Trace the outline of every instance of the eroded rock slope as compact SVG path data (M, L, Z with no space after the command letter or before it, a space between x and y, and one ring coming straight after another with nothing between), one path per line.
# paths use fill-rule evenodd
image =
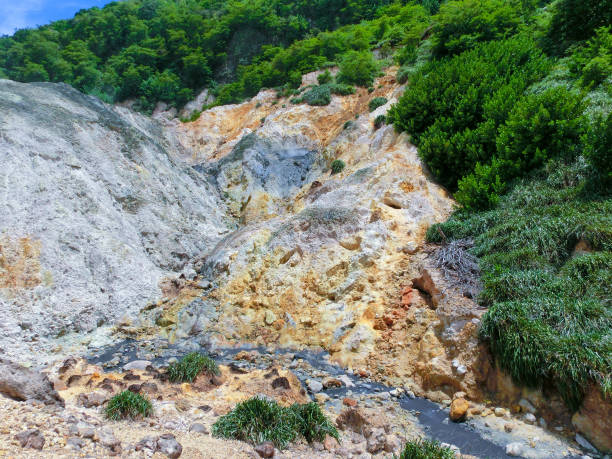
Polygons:
M124 109L110 107L65 85L47 84L24 84L0 79L0 260L0 308L4 314L0 326L0 346L4 355L24 362L39 361L69 345L72 336L82 340L87 333L137 312L144 305L163 294L158 283L165 276L181 270L189 259L212 248L234 223L225 217L224 207L216 190L204 176L177 159L179 145L154 122Z

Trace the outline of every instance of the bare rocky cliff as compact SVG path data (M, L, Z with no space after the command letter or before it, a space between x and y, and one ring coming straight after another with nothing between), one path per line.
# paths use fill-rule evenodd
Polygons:
M177 159L178 144L154 122L124 109L111 107L66 85L46 84L23 84L0 79L0 271L0 307L4 317L0 327L0 346L4 355L23 361L39 362L63 346L67 352L71 344L87 337L88 333L136 313L142 306L162 295L159 283L163 277L181 271L190 259L211 249L234 223L225 217L224 207L216 190L204 176Z

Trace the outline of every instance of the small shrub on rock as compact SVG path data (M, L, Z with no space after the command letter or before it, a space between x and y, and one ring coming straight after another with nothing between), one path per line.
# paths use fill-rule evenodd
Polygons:
M334 160L331 164L331 168L332 174L336 174L339 173L345 168L346 164L341 160Z
M382 125L386 124L386 116L382 114L376 117L374 121L374 125L375 129L378 129L383 126Z
M105 409L105 414L107 418L112 420L131 419L135 419L148 417L152 412L152 404L146 397L128 390L126 390L110 399Z
M193 352L186 355L178 362L171 364L167 370L169 379L172 382L192 382L201 372L205 372L210 375L219 375L220 373L218 366L214 360L197 352Z
M404 449L398 459L452 459L455 457L454 453L450 448L441 446L437 441L426 440L421 440L409 442L405 445Z
M369 111L372 112L381 106L385 105L388 101L385 97L376 97L369 102Z
M324 70L326 71L322 73L317 76L317 80L321 86L322 85L331 82L332 78L332 76L329 70Z

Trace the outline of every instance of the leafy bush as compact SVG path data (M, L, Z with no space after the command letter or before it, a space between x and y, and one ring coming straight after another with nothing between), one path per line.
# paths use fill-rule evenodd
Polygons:
M112 420L131 419L135 419L147 417L152 413L152 404L145 396L126 390L111 398L105 408L105 414L107 418Z
M323 106L328 105L331 101L331 94L330 89L328 85L320 85L312 88L303 94L301 100L307 103L312 106Z
M445 3L441 6L434 29L434 54L438 56L458 54L464 51L474 48L478 43L506 38L514 34L517 30L521 22L521 12L515 3L504 0L453 0Z
M438 441L423 439L425 440L412 441L407 443L401 453L398 459L452 459L456 456L450 448L441 446Z
M513 108L522 97L527 87L545 75L551 65L529 38L518 36L505 41L480 44L474 49L448 59L429 62L414 73L406 90L397 103L388 111L388 119L394 123L397 129L407 131L419 149L420 155L433 173L442 184L454 191L460 179L472 173L477 163L489 164L497 152L496 137L498 127L506 121Z
M295 98L290 101L293 103L298 103L305 102L312 106L323 106L328 105L331 101L331 94L340 95L346 95L353 94L355 91L353 87L348 85L332 83L328 83L313 87L307 91L299 98Z
M197 352L193 352L186 355L179 361L171 364L168 368L167 372L170 381L175 382L192 382L202 371L210 375L219 375L220 373L218 366L214 360Z
M599 85L612 74L612 35L610 27L604 27L597 29L594 37L581 46L576 47L571 56L571 61L570 69L575 77L580 78L580 82L583 87L594 87Z
M432 226L427 233L428 241L441 242L439 227L449 240L474 238L473 254L479 258L484 288L478 302L490 308L483 317L480 335L489 345L498 362L518 383L532 386L555 385L571 409L578 409L585 392L592 383L597 383L605 394L612 394L612 362L609 357L612 334L612 312L608 305L612 289L612 198L599 196L587 193L591 170L589 165L579 160L569 167L559 160L549 164L541 174L530 181L519 182L509 194L500 198L495 210L478 213L457 212L445 224ZM573 254L574 246L581 240L593 251L581 254Z
M506 122L500 126L497 141L497 150L499 158L503 159L507 168L506 179L516 177L531 170L541 167L547 159L567 155L575 154L586 120L582 114L586 107L581 95L572 93L562 87L558 87L539 94L532 94L518 101L511 111Z
M585 145L584 154L594 167L597 177L602 181L604 186L612 185L612 112L605 118L601 117L596 120L586 134L583 140Z
M371 86L378 71L378 66L371 52L367 51L350 51L345 54L340 62L339 67L340 71L336 78L338 82L366 87Z
M372 112L381 106L385 105L388 101L385 97L376 97L369 101L369 111Z
M376 117L374 121L374 125L375 129L378 129L383 126L386 122L386 116L382 114Z
M212 434L217 437L237 439L254 444L270 441L281 450L300 436L304 437L307 441L323 441L327 434L337 439L339 433L321 411L317 403L310 403L302 405L296 404L286 408L279 405L274 401L256 397L240 403L229 413L219 418L212 428Z
M597 28L612 25L612 10L608 0L560 0L553 5L553 15L549 29L545 38L545 44L548 50L554 53L561 54L573 44L589 39Z
M331 170L332 174L336 174L339 173L345 168L346 164L341 160L335 159L337 160L332 161L331 166Z
M476 163L474 172L459 180L458 185L458 190L454 197L467 210L485 210L494 207L498 203L500 195L505 191L506 185L501 176L501 164L498 160L494 158L491 164L484 164Z
M325 71L317 76L317 79L320 85L327 84L325 83L330 83L332 80L332 76L329 70L325 70Z

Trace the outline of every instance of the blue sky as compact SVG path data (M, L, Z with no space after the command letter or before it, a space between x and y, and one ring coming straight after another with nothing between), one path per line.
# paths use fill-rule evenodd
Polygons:
M0 0L0 35L11 34L18 28L35 27L39 25L44 25L55 20L72 18L75 13L81 9L97 6L100 7L110 2L110 0Z

